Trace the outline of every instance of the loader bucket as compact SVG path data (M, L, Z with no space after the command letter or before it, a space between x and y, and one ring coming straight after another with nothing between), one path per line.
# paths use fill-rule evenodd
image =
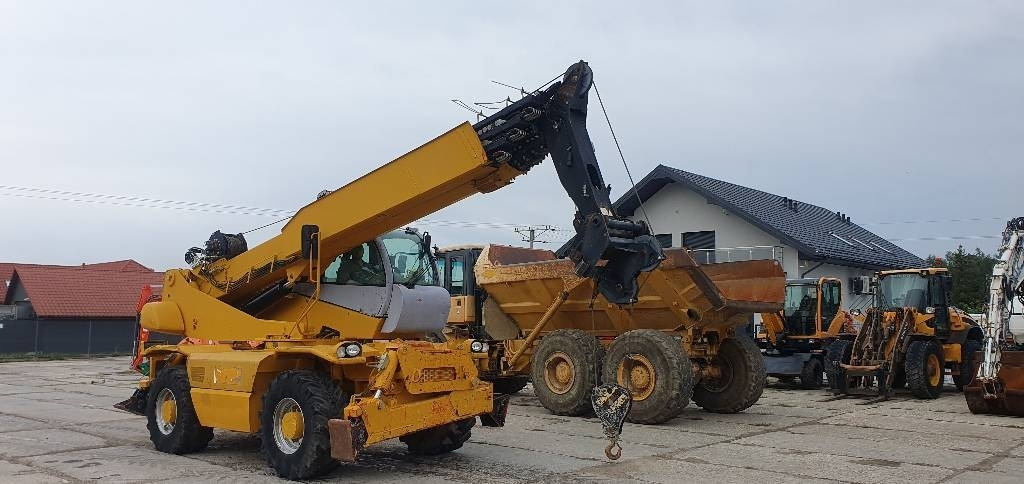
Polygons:
M975 379L964 391L968 406L972 413L1017 416L1024 416L1024 351L1002 351L997 381L986 390L979 380ZM980 362L982 357L980 351L975 357L974 361ZM976 363L974 370L976 373L978 365Z

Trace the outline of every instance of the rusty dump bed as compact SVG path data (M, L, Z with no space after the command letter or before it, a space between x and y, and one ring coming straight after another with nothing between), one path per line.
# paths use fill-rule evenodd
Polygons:
M483 250L475 267L476 282L484 288L500 309L523 331L530 331L565 287L571 288L567 299L544 330L549 331L575 328L600 332L619 333L634 329L682 330L692 327L711 329L745 323L751 313L779 311L783 304L785 277L778 263L772 260L722 263L699 266L684 249L665 249L666 258L657 269L640 275L638 303L622 308L609 303L595 292L592 280L576 277L572 261L565 259L556 259L551 251L492 245Z
M987 397L978 378L963 390L971 413L1019 416L1024 417L1024 351L1004 351L1001 354L999 371L997 375L999 383L992 389L996 390ZM980 362L983 355L979 352L975 356L974 361ZM973 370L976 374L979 365L975 363Z

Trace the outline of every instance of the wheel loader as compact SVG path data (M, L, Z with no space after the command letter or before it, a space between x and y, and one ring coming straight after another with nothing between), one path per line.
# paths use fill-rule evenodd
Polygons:
M494 382L495 392L517 392L530 380L541 404L553 414L575 416L590 414L589 400L592 389L601 382L618 384L629 391L633 400L626 420L636 423L658 424L678 416L691 400L709 412L736 413L756 403L765 384L764 364L753 340L736 328L747 323L755 313L781 309L785 275L776 261L768 260L698 265L684 249L665 249L662 265L641 276L638 303L624 308L611 303L597 291L591 281L574 276L572 262L550 251L497 245L452 247L438 250L438 263L453 299L449 321L449 339L455 341L474 341L486 345L487 357L477 360L481 378Z
M428 235L400 227L474 194L501 189L550 155L560 181L577 208L569 275L591 282L603 298L613 304L636 304L638 276L657 267L664 255L645 224L615 216L586 127L587 100L593 77L589 66L581 60L550 86L530 93L473 125L465 123L336 190L323 192L284 223L279 234L251 248L243 235L215 231L203 245L186 251L187 268L166 271L160 300L143 305L139 322L146 330L213 342L209 344L148 345L143 352L150 371L140 382L136 398L142 402L151 440L159 451L178 454L200 451L212 440L214 428L259 434L267 464L285 479L303 479L321 475L343 461L354 461L363 447L399 438L412 453L432 455L458 450L469 437L477 417L485 425L502 426L507 399L494 398L491 384L481 381L475 360L488 357L478 342L433 343L425 337L446 325L451 297L437 282Z
M825 368L825 356L827 348L837 340L852 340L856 335L852 314L842 308L842 280L835 278L818 278L814 279L796 279L787 281L784 307L781 311L761 314L763 330L758 334L756 340L762 351L767 374L788 382L799 377L800 388L815 389L822 387Z
M971 413L1024 416L1024 316L1016 304L1024 305L1024 216L1009 220L1004 231L998 257L989 282L989 299L981 318L980 325L985 332L980 358L976 357L975 379L963 390Z
M876 272L873 305L863 313L864 321L854 341L842 339L832 342L827 351L827 371L832 392L838 395L866 393L882 400L890 398L893 389L907 387L916 398L931 399L940 397L946 375L951 377L959 391L971 381L973 360L983 341L983 333L972 317L949 304L952 282L946 268L924 268Z

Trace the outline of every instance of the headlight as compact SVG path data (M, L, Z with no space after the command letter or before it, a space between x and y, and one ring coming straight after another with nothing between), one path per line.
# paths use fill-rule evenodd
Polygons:
M930 314L934 314L936 310L935 307L930 307L930 306L925 308L925 313Z
M361 353L361 346L357 343L342 343L337 350L337 356L341 358L358 357Z
M473 341L470 345L470 351L477 353L482 353L488 351L488 344L481 341Z
M853 309L850 313L851 315L856 316L860 316L862 313L863 312L859 309Z

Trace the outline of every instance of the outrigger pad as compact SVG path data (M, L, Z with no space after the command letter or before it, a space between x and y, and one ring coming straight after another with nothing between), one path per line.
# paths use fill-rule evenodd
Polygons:
M331 448L331 456L336 459L346 462L355 462L359 452L362 448L366 440L366 432L361 421L354 421L346 419L329 419L328 426Z
M592 405L596 415L602 424L605 435L610 439L617 439L621 433L625 419L631 409L632 401L632 396L628 389L616 384L603 384L594 388L592 396Z
M504 427L510 400L510 395L499 395L494 398L494 407L492 413L483 414L479 416L481 425L485 427Z

